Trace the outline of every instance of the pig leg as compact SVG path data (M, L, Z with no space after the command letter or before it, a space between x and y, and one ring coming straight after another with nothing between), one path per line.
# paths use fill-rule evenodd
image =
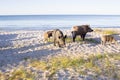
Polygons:
M56 46L56 40L54 38L54 46Z
M83 35L79 35L81 36L82 39L83 37Z
M75 30L74 32L73 30L72 35L73 42L75 42L76 34Z
M82 34L81 37L84 42L85 39L85 35L87 34Z
M103 45L103 41L101 41L101 45Z
M106 44L106 41L101 41L101 44L104 45Z
M60 42L57 42L58 46L60 47L62 46L58 43Z
M83 42L85 39L86 33L85 35L84 33L83 38Z

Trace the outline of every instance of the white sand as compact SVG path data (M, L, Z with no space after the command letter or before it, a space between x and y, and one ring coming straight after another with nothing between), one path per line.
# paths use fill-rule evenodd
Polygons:
M94 43L90 42L84 43L77 42L73 43L67 43L65 48L61 48L53 46L53 43L48 43L43 41L43 35L44 31L21 31L5 32L1 31L3 32L0 32L0 70L5 71L3 70L7 71L7 70L9 71L10 69L15 67L19 65L25 65L25 59L45 59L55 55L63 55L68 56L72 54L76 56L79 54L87 55L88 54L95 54L102 53L100 54L107 53L120 53L120 35L115 35L116 40L117 38L118 45L113 45L115 44L109 45L105 45L105 46L100 44L100 36L102 36L98 33L92 32L87 34L86 37L87 39L91 38L97 41L98 41L98 43ZM71 37L71 32L68 30L63 30L64 34L66 34ZM120 29L114 29L118 31L119 30L120 32Z

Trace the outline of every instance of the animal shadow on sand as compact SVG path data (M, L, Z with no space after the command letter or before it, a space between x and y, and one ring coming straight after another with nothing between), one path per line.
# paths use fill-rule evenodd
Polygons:
M42 44L31 45L19 48L10 49L2 50L0 52L0 68L3 67L5 69L6 66L7 68L7 65L16 65L16 66L21 62L26 60L27 59L42 59L43 57L47 57L49 55L54 55L58 52L60 52L60 49L54 49L56 50L52 49L53 50L49 49L42 49L36 50L33 48L40 47L47 45L50 45L52 43L40 43ZM21 51L28 51L23 53L18 53ZM29 49L34 49L32 51ZM0 69L1 70L2 70L4 69Z
M2 67L4 68L8 66L9 65L17 65L22 61L26 60L27 59L37 59L35 58L40 59L44 56L47 56L52 53L56 53L60 51L60 49L53 50L45 49L35 50L36 47L40 47L52 44L50 43L38 43L33 45L29 45L27 46L14 48L13 46L14 46L12 42L12 41L21 40L22 40L34 38L36 37L30 37L26 38L16 39L18 35L19 34L0 34L0 71ZM25 53L18 53L20 52L22 51L24 52ZM2 48L6 48L7 49L2 49ZM29 49L33 49L32 51ZM28 52L26 52L23 51L27 51Z
M95 46L99 44L102 44L100 43L101 41L100 37L92 37L92 35L88 34L87 33L86 38L84 43L89 43L91 47L92 46Z
M117 41L119 41L118 43L120 44L120 34L118 35L119 34L115 35L114 36Z
M4 35L6 34L2 35L0 33L0 48L5 47L12 46L12 44L11 40L15 39L18 35L19 34L8 34Z

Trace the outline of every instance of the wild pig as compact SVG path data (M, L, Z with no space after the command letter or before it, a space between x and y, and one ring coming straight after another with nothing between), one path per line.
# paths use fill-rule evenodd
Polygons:
M113 43L117 44L117 43L114 37L112 36L114 35L105 35L101 36L101 44L104 45L107 43L105 42Z
M44 40L47 41L49 40L47 39L51 39L49 38L53 36L52 35L53 31L48 31L44 33Z
M88 32L92 32L93 31L90 27L89 25L81 25L79 26L73 26L72 29L72 34L73 42L75 42L75 39L77 35L80 35L83 41L85 40L86 33Z
M64 36L62 31L58 29L55 29L52 34L54 43L54 45L55 47L57 43L59 47L64 47L65 45L65 39L67 36L66 35Z

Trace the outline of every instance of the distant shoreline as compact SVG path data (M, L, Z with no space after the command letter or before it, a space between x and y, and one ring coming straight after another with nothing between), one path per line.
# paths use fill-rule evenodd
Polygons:
M73 26L67 27L20 27L15 26L11 27L0 27L0 31L13 31L26 30L31 31L44 30L42 31L55 29L67 30L71 30L71 27ZM116 26L106 27L92 27L91 25L91 28L103 28L107 29L112 28L120 28L120 26Z
M17 14L19 15L0 15L1 16L120 16L120 14L118 15L119 14L114 15L116 14L40 14L34 15L36 14L30 15L23 15Z
M88 17L89 20L89 17L120 17L120 15L108 15L104 14L106 15L99 15L95 14L87 15L88 14L83 15L85 14L77 15L72 14L74 15L66 15L68 14L64 15L56 15L52 14L54 15L0 15L0 20L22 20L22 19L25 20L25 19L28 20L38 19L51 18L55 18L55 20L57 16L58 20L60 17L60 19L65 17L69 18L74 17ZM16 19L16 18L17 18L18 19Z

